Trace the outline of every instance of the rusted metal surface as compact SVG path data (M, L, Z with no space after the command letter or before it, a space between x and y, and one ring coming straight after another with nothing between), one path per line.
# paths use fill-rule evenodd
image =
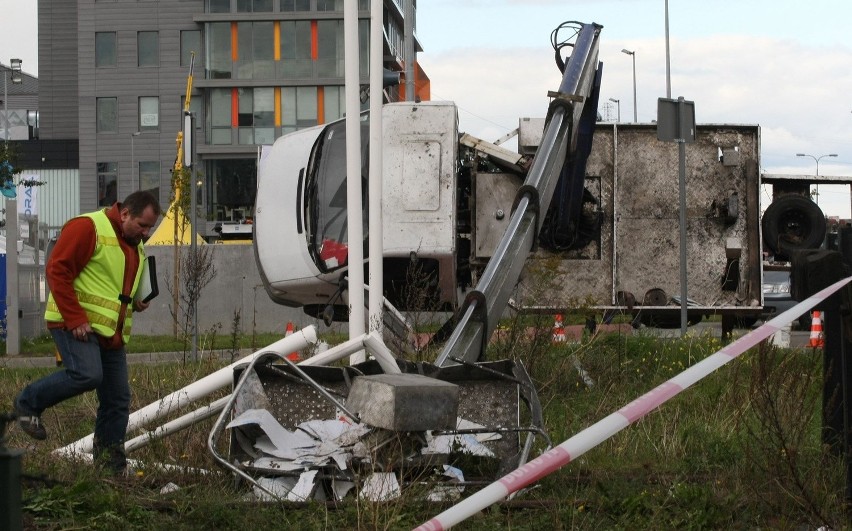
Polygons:
M599 238L582 249L572 251L572 259L539 250L529 261L519 297L519 305L540 308L566 308L582 306L623 307L623 292L631 293L639 304L649 290L663 290L669 297L679 295L679 249L677 144L658 141L654 124L598 124L591 155L587 165L587 190L599 195L603 218ZM759 232L759 181L755 169L759 160L759 127L747 125L698 125L695 143L687 146L687 274L688 298L698 307L712 309L753 308L761 304L759 278L760 257ZM551 287L542 291L530 283L543 277ZM530 274L532 266L552 273L538 276ZM723 288L725 274L736 280ZM720 159L723 152L728 154L727 163ZM535 300L523 300L535 292ZM731 262L731 255L739 255L738 260Z

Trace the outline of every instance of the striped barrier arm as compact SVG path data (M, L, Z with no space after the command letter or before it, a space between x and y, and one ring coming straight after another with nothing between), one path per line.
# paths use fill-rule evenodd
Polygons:
M830 296L851 281L852 277L847 277L820 291L694 365L574 436L417 527L416 531L437 531L447 529L530 484L535 482L574 460L646 415L670 399L767 338Z

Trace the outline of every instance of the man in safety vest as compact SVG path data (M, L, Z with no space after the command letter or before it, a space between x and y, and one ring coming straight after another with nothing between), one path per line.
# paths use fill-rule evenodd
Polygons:
M25 433L38 440L46 439L47 433L39 417L45 409L90 390L96 390L99 402L94 432L94 456L97 462L117 473L126 470L124 441L129 415L130 394L125 348L130 336L133 312L145 310L149 304L134 298L143 270L145 256L143 242L157 221L161 211L157 198L149 192L137 191L129 195L124 202L71 219L65 224L46 264L46 277L50 289L45 318L65 368L26 386L15 400L15 411L18 423Z

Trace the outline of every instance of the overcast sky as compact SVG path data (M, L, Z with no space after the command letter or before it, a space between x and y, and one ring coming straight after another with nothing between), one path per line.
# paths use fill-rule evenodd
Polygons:
M760 124L762 140L761 170L766 173L814 174L815 160L795 155L802 152L816 157L836 152L837 158L823 157L819 164L820 175L852 176L852 103L847 98L852 92L852 39L847 37L852 16L852 3L848 0L717 0L711 1L669 0L669 14L672 96L694 101L697 123ZM656 118L657 97L666 97L664 0L420 0L418 11L418 36L425 50L418 58L431 79L432 99L454 100L459 106L461 130L493 141L517 126L519 116L543 117L547 107L546 91L558 89L560 78L550 45L550 32L563 21L595 22L602 25L600 59L604 64L600 113L616 118L617 109L608 98L620 99L621 121L633 120L633 74L631 57L621 52L624 48L635 51L638 121L647 123ZM22 58L24 71L38 75L36 1L0 0L4 31L0 32L0 61L7 65L10 57ZM819 203L827 214L851 218L848 187L820 187Z

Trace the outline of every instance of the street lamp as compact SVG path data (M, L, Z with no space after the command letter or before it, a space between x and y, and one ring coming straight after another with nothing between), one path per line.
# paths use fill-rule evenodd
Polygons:
M837 157L837 154L825 154L818 157L808 154L801 153L797 153L796 156L799 157L809 157L815 160L816 166L816 176L819 176L819 162L822 158L827 157Z
M837 154L825 154L818 157L809 154L801 153L797 153L796 156L799 157L810 157L815 161L816 165L816 176L819 177L819 162L821 158L828 157L837 157ZM818 182L815 186L816 203L818 204L819 191L818 190Z
M633 68L633 87L634 119L634 123L638 123L637 114L637 100L636 77L636 72L635 51L631 51L626 49L622 49L622 53L632 56Z
M140 130L135 132L131 133L131 188L131 192L135 191L134 185L136 181L136 175L135 150L135 138L141 134Z
M9 128L10 128L8 112L8 96L7 81L8 77L6 69L4 71L4 133L4 141L8 144L9 136ZM21 84L22 82L21 69L22 59L11 58L10 63L11 79L13 84Z
M620 100L618 99L613 98L609 98L609 100L617 104L617 122L620 122Z

